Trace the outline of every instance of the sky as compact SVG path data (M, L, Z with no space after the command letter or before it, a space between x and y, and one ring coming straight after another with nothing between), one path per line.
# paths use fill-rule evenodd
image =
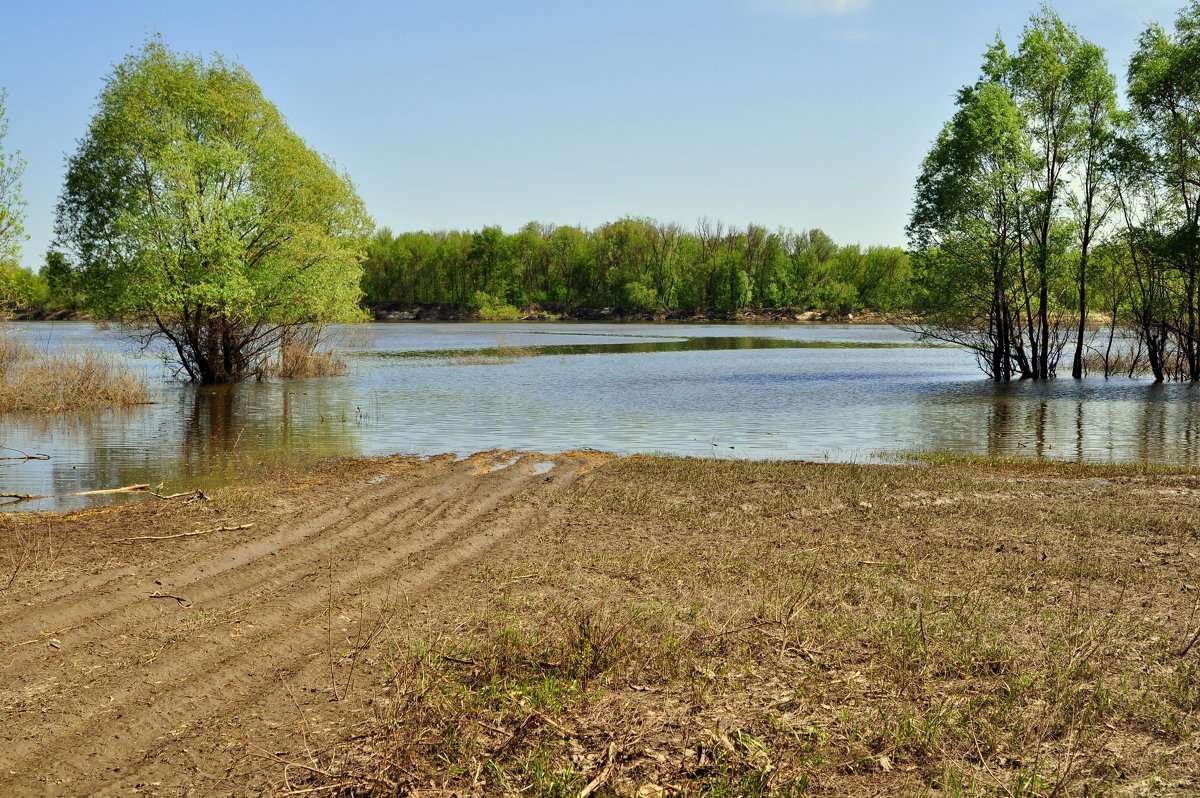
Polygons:
M902 245L917 171L939 130L954 112L954 92L977 79L983 51L999 33L1012 45L1041 3L980 0L402 0L364 2L213 0L203 3L74 0L34 3L12 1L0 13L0 86L8 90L6 151L20 150L27 163L22 190L28 204L23 264L36 269L52 242L54 206L63 184L64 162L84 135L112 66L156 34L173 50L200 55L219 53L245 67L305 141L350 174L377 225L404 230L476 229L493 223L513 231L529 221L592 227L629 215L692 226L703 217L733 225L823 229L841 244ZM1184 0L1061 0L1050 5L1082 35L1105 48L1121 84L1136 37L1153 20L1169 27Z

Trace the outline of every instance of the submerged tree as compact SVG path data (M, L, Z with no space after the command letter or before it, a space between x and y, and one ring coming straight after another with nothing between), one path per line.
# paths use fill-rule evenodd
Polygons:
M1146 154L1140 157L1157 189L1136 206L1142 221L1130 223L1128 236L1139 273L1152 288L1133 321L1149 350L1156 379L1175 378L1200 382L1200 69L1200 1L1194 0L1179 13L1173 33L1153 24L1140 37L1129 68L1129 94L1140 125L1137 145Z
M1015 374L1033 376L1020 321L1023 310L1014 289L1020 267L1021 194L1030 156L1021 132L1018 110L1009 92L995 82L985 82L961 90L958 99L959 110L943 130L924 163L917 185L917 199L908 230L914 246L919 290L917 308L923 317L919 328L924 336L962 345L974 352L982 369L995 380L1008 380Z
M1116 110L1114 81L1100 48L1082 39L1052 11L1046 8L1031 18L1014 53L999 38L987 51L979 82L960 91L956 116L940 136L922 167L909 231L922 271L919 287L925 300L926 322L919 328L928 337L965 344L977 352L982 367L994 379L1054 377L1061 352L1072 335L1066 312L1073 299L1079 318L1073 373L1080 376L1086 315L1088 254L1108 209L1101 200L1104 159Z
M156 40L115 67L99 99L99 108L76 154L69 159L66 183L58 208L56 234L83 273L89 306L97 316L116 320L142 336L143 341L164 340L185 377L199 383L230 383L260 373L265 360L295 328L358 318L362 253L371 224L350 181L294 134L245 69L215 56L208 60L174 53Z

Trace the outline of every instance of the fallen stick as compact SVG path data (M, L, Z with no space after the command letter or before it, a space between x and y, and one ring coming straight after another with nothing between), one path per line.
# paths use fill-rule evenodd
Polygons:
M151 495L162 500L169 500L184 497L193 497L207 500L208 498L202 490L197 489L194 490L165 495L151 491Z
M1179 650L1177 656L1181 657L1186 655L1197 642L1200 638L1200 628L1197 628L1196 633L1191 637L1190 641Z
M439 654L439 658L446 661L467 665L474 666L478 663L474 662L476 661L463 659L443 654Z
M564 737L573 738L577 736L557 723L545 714L534 708L529 708L530 714L543 722L543 723L556 731Z
M0 460L9 461L47 460L51 459L50 454L40 453L30 454L19 449L11 447L0 447L0 450L19 452L22 456L18 457L0 457Z
M587 798L596 790L605 784L611 776L613 771L616 748L615 744L610 742L607 752L607 761L596 777L583 788L577 798Z
M147 482L146 484L138 484L115 488L84 491L66 494L68 496L80 496L110 494L126 493L148 491L150 486Z
M14 499L20 501L30 500L44 498L50 498L45 495L26 494L8 493L0 493L0 498Z
M140 536L120 539L113 542L123 543L149 540L151 541L164 540L196 536L208 534L213 532L234 531L248 529L253 527L253 523L249 523L236 526L224 526L206 530L198 530L189 532L160 536Z
M186 605L187 601L185 598L169 594L156 593L151 593L149 597L153 599L162 598L168 598L176 600L180 605Z

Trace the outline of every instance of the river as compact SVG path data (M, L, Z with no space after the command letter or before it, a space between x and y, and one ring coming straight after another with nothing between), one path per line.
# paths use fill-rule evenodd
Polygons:
M918 345L911 334L883 325L687 325L534 323L372 324L339 330L350 373L345 377L200 388L177 384L159 358L88 322L11 323L11 332L49 350L89 347L111 354L147 376L155 404L135 408L46 416L0 416L0 455L45 454L49 460L0 460L0 492L56 495L144 482L172 491L210 487L278 466L303 464L334 455L467 453L494 448L550 452L589 448L624 454L638 452L726 458L893 462L914 451L1026 455L1092 462L1197 463L1200 432L1197 386L1102 378L996 385L983 378L970 355L960 349ZM22 511L82 507L88 499L51 498L8 506Z

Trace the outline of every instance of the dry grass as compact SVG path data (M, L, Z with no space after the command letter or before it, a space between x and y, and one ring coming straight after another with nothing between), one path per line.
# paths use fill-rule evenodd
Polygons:
M1148 376L1152 373L1148 359L1141 355L1135 360L1131 354L1126 352L1114 352L1106 358L1104 353L1100 351L1089 351L1084 354L1083 363L1085 374L1094 375L1102 375L1140 377Z
M1200 791L1200 663L1196 501L1200 477L1193 472L988 461L915 467L739 463L636 457L606 465L587 483L539 507L540 524L505 561L484 566L458 596L439 597L439 620L398 633L375 672L374 719L363 738L327 755L321 768L349 794L572 795L594 782L596 796L955 795L1046 796L1124 794L1193 795Z
M144 404L148 401L149 391L145 382L111 358L89 351L52 355L34 349L10 334L0 331L0 412L58 412L69 410L113 406Z
M281 340L276 361L268 370L268 375L284 379L343 376L348 373L348 368L344 360L332 351L322 351L322 330L303 328L292 332Z
M0 325L0 373L4 372L13 364L30 359L34 353L32 348L24 341L9 331L5 330L3 325Z

